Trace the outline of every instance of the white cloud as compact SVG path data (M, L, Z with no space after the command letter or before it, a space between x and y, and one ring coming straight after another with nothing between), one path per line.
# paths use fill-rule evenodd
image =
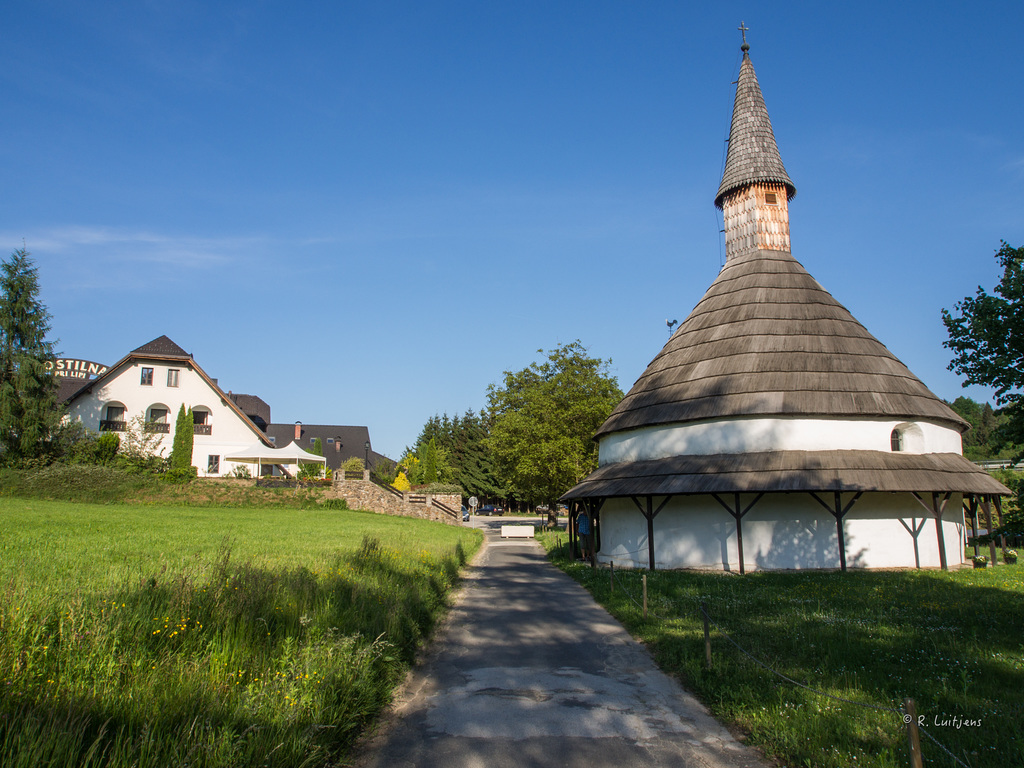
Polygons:
M75 261L86 260L94 266L110 263L133 263L141 265L187 267L191 269L218 268L250 258L257 251L263 253L269 240L262 237L201 237L170 235L151 231L97 226L68 226L20 233L5 231L0 233L0 243L6 243L6 251L24 246L38 258L57 261Z

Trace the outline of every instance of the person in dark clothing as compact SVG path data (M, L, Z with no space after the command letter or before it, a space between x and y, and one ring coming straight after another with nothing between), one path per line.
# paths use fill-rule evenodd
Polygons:
M591 535L591 521L587 512L582 510L577 519L577 532L579 536L581 555L584 560L588 558L592 552Z

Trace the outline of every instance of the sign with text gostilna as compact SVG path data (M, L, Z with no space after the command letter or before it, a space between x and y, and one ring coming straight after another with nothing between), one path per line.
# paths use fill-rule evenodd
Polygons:
M47 370L57 377L66 378L73 378L89 380L96 378L107 371L107 366L91 361L76 359L61 358L46 363Z

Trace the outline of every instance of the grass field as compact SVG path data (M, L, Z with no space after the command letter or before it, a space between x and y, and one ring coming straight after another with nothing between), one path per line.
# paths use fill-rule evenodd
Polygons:
M642 571L616 571L613 592L609 570L569 561L550 533L540 536L556 564L577 580L651 649L662 668L677 675L721 720L739 726L754 743L791 766L902 768L909 765L906 734L898 708L906 696L914 699L927 736L922 736L925 765L956 766L955 762L927 737L933 737L971 768L1024 766L1024 565L945 573L934 571L756 573L743 576L686 571L658 572L647 575L649 619L642 615ZM706 669L703 622L698 610L702 601L718 628L712 627L712 669ZM771 671L747 657L724 636L724 632ZM777 673L836 698L820 695L783 679Z
M365 723L380 710L444 607L459 568L480 544L479 531L366 513L315 509L98 505L0 498L0 766L311 766L336 764Z

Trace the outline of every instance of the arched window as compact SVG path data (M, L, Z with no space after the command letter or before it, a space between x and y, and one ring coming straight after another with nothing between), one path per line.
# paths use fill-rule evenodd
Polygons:
M193 429L195 435L212 435L212 430L211 411L205 406L200 405L192 407L193 419Z
M897 428L892 430L891 435L891 450L894 452L899 452L904 450L904 443L903 432Z
M114 401L106 405L104 414L104 418L100 422L99 431L125 431L126 425L125 413L126 409L122 403Z
M169 434L170 430L170 426L168 420L169 408L163 403L151 405L147 410L144 429L148 432L155 433Z

